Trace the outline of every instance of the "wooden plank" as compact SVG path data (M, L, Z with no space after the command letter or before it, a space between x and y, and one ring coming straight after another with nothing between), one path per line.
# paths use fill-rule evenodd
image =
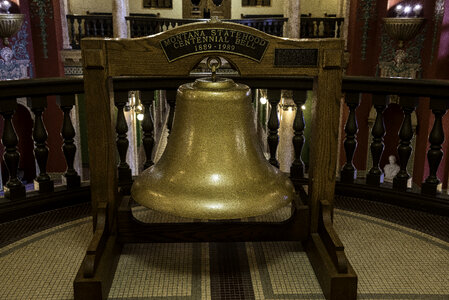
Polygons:
M305 245L306 252L325 296L327 300L353 300L357 299L357 277L351 265L348 262L348 269L347 273L338 273L318 233L312 233L310 238Z
M129 196L123 198L118 215L118 238L121 243L167 242L224 242L263 241L304 241L308 238L309 228L309 212L308 207L303 205L300 201L295 201L296 209L290 218L282 222L226 222L228 221L216 222L168 223L142 223L134 218L130 209L129 202Z
M109 236L107 240L105 248L99 262L97 270L92 278L87 278L83 276L86 260L84 260L79 269L74 282L74 300L92 300L107 299L119 259L122 247L116 240L116 236Z
M111 93L111 85L107 75L107 68L105 62L105 47L104 42L98 41L82 41L82 50L84 74L84 82L87 117L88 143L92 206L94 220L93 224L96 224L96 211L99 202L107 202L109 206L109 225L111 226L114 219L117 193L117 176L116 157L114 109L113 93Z
M169 31L149 37L122 40L106 39L109 76L136 75L149 76L153 75L170 76L186 76L204 57L218 55L228 60L239 72L243 76L263 76L296 75L317 76L319 67L300 67L295 65L279 67L275 66L275 55L276 49L318 49L320 58L324 49L333 49L340 50L342 43L337 39L317 39L289 40L269 35L248 26L225 22L212 23L208 22L202 22L180 26ZM161 46L161 42L172 36L179 35L197 30L207 30L211 28L223 32L227 31L230 35L242 32L267 41L268 46L261 60L257 61L231 52L233 51L224 52L213 49L203 52L199 52L168 63L168 59ZM101 41L98 39L86 39L83 41ZM252 44L248 44L248 49L255 48Z
M331 53L326 52L328 56L324 55L320 58L323 60L323 67L319 72L318 76L315 81L314 91L315 97L312 103L312 125L310 142L309 175L309 203L311 210L311 232L316 232L318 227L319 201L326 198L332 206L334 195L337 161L340 108L341 98L341 62L338 61L338 57L342 58L342 53L333 52Z

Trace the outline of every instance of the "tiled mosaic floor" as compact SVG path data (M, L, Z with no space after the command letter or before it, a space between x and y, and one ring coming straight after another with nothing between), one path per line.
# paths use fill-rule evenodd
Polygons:
M111 299L313 299L324 299L309 262L299 243L283 242L276 243L126 244L122 253L109 297ZM449 219L364 201L363 208L370 208L363 215L357 207L362 202L341 198L337 206L345 209L337 209L335 215L335 226L346 248L347 255L359 277L358 299L449 299L449 237L447 233ZM91 220L88 216L75 219L68 214L69 208L27 219L22 227L20 222L0 224L0 292L0 299L73 299L72 282L91 237ZM78 217L86 214L86 205L71 208ZM151 218L144 209L137 207L134 211L139 218ZM14 238L11 232L14 227L19 229L20 239ZM38 222L42 217L48 221L46 226ZM29 230L38 224L39 232ZM272 218L283 216L279 213Z

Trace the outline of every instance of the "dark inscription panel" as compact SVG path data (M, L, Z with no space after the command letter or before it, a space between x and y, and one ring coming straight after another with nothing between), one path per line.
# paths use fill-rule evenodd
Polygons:
M267 40L251 34L242 31L226 29L198 29L180 33L169 37L160 42L162 48L169 62L190 55L207 52L222 52L231 53L246 57L254 60L260 62L264 55L269 43Z
M274 65L281 67L316 67L318 64L318 49L275 49L275 60Z

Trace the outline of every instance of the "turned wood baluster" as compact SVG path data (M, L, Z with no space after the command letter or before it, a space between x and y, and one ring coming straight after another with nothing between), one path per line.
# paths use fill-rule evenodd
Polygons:
M336 34L336 38L340 38L341 32L342 21L340 20L338 20L337 23Z
M331 30L332 26L329 20L323 19L322 23L323 25L323 33L324 37L333 37L333 35L331 35Z
M127 135L128 128L124 112L124 107L128 101L128 92L114 92L114 101L117 108L118 109L117 114L116 127L117 139L116 143L120 161L118 167L118 179L120 184L128 183L132 180L131 171L130 167L126 161L126 155L128 150L129 144L128 140Z
M85 19L85 37L90 37L92 36L91 31L92 31L91 28L91 21L87 19Z
M136 22L135 25L136 30L135 31L135 36L133 37L139 37L143 36L141 34L141 27L139 22Z
M108 31L107 36L109 37L113 37L113 29L112 20L110 19L108 20L107 21L107 33Z
M77 47L75 31L75 27L74 23L75 19L71 17L72 18L68 18L70 30L70 34L71 42L70 44L73 49L75 49Z
M99 22L100 20L100 33L101 37L105 37L104 23L104 19L100 19Z
M166 99L168 103L170 108L167 123L167 127L169 135L170 135L173 124L174 114L176 106L176 90L167 90L166 93Z
M77 19L78 23L78 46L79 48L81 44L81 40L83 37L82 29L83 31L82 24L82 19Z
M3 100L0 104L0 113L4 119L4 129L2 138L2 142L5 148L5 152L3 157L9 174L9 178L4 188L6 198L13 200L24 198L26 194L25 187L17 177L20 155L17 150L18 139L12 122L12 117L17 106L16 99L9 99L7 100Z
M385 127L383 117L383 112L387 105L387 95L373 94L372 99L373 104L376 111L376 119L371 132L373 139L370 147L372 158L373 164L366 177L366 183L375 186L379 186L383 179L383 173L379 166L380 159L382 155L384 148L383 138L385 134Z
M267 139L270 152L270 156L269 163L276 167L279 167L279 163L276 158L276 154L277 148L279 141L278 131L279 127L279 121L277 112L277 108L280 101L281 94L281 90L267 90L267 94L268 100L271 106L270 115L269 119L268 124L269 133Z
M98 20L94 20L92 21L93 35L96 36L97 36L97 26Z
M292 139L294 150L295 157L290 169L290 177L293 179L297 179L304 178L304 163L301 158L301 155L305 140L304 135L305 124L303 114L302 107L305 103L307 96L307 91L303 90L294 90L293 93L293 100L296 105L296 113L295 118L293 124L294 135Z
M279 32L278 36L282 37L283 35L283 29L284 21L280 22L279 21L278 30L278 34Z
M158 22L153 20L151 26L152 30L152 34L154 34L160 32L159 28L159 24Z
M421 190L423 194L433 195L437 195L437 187L440 182L436 174L440 163L442 159L443 155L442 146L441 146L444 141L444 132L442 124L442 118L446 112L447 108L445 103L443 99L432 98L430 102L430 106L434 115L434 123L431 131L429 136L430 148L427 153L427 157L429 166L429 175L426 179L424 183L422 183Z
M300 35L301 38L305 38L306 37L306 33L307 23L304 18L301 18Z
M64 175L65 180L67 189L77 188L80 187L81 179L79 175L74 168L74 164L75 156L77 148L74 142L74 138L76 133L71 119L71 111L76 102L74 93L69 95L65 95L57 96L57 102L63 112L63 125L61 131L61 135L63 139L63 145L62 147L67 166L67 169Z
M154 136L154 125L151 111L151 107L154 99L154 91L141 91L140 95L142 104L144 108L144 118L141 124L143 132L142 142L146 156L146 160L144 164L144 169L148 168L154 164L152 157L153 148L155 143Z
M277 21L273 21L272 25L272 29L273 35L278 36L279 36L279 22Z
M400 141L399 145L397 149L399 158L400 170L397 175L393 179L393 188L402 191L406 191L407 187L407 182L410 177L407 171L407 165L410 158L412 152L411 141L413 137L413 131L411 117L412 112L414 111L418 101L418 97L414 97L400 96L400 103L402 106L404 117L399 133L399 137Z
M144 28L145 36L150 35L151 35L150 30L150 26L149 24L145 22L144 24Z
M357 175L357 171L353 163L354 152L355 152L357 145L357 141L356 137L358 130L358 126L356 116L356 108L359 106L361 94L357 93L347 93L345 98L345 102L349 108L349 113L345 128L346 137L344 143L345 152L346 156L346 162L341 170L340 175L341 182L348 183L353 183Z
M47 100L46 96L41 96L39 97L34 97L29 99L27 104L35 116L34 120L33 137L35 144L34 154L39 168L39 174L34 181L35 187L41 193L46 193L54 191L54 182L50 178L46 171L46 169L48 158L48 154L49 152L46 143L48 136L47 131L44 124L42 119L42 115L45 110L47 106Z

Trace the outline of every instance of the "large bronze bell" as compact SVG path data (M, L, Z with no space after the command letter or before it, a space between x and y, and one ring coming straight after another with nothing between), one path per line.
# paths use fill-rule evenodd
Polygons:
M155 210L183 217L202 219L232 219L264 215L290 203L295 193L293 185L285 175L268 163L264 156L256 135L249 88L230 79L218 78L214 80L210 78L203 78L179 87L177 94L176 109L173 126L165 151L159 161L153 166L142 173L134 182L131 192L133 199L142 205Z

